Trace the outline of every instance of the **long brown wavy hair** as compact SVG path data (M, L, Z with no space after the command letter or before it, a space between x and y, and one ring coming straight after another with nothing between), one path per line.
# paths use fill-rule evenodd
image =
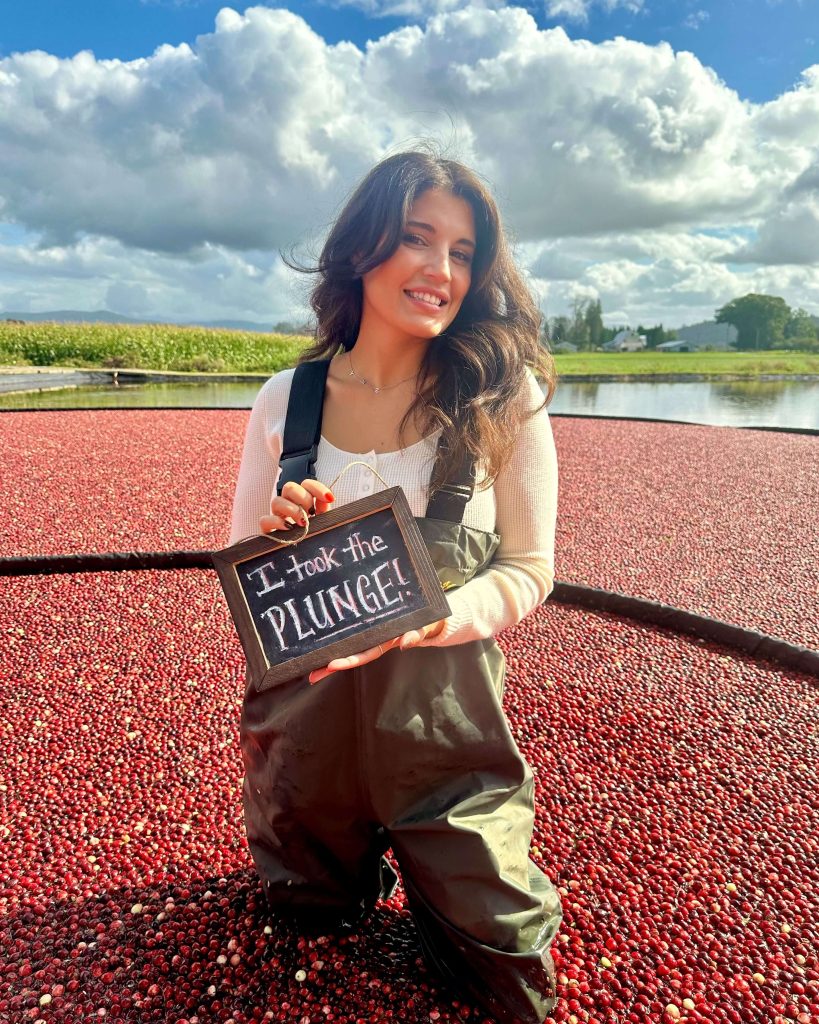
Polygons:
M476 240L471 285L453 322L428 346L419 375L418 394L401 422L400 434L415 416L426 434L442 427L442 445L448 453L444 462L438 459L430 488L440 487L466 453L486 471L481 486L490 486L509 457L523 419L535 412L524 405L527 366L545 383L545 398L539 409L551 401L557 382L553 357L538 341L542 315L511 255L494 198L476 173L461 163L418 150L396 153L377 164L355 189L329 232L315 267L305 267L285 258L291 269L320 275L309 297L315 316L315 343L302 354L300 362L331 357L354 346L360 325L363 297L361 276L391 256L400 245L412 202L429 189L441 189L469 202L475 220Z

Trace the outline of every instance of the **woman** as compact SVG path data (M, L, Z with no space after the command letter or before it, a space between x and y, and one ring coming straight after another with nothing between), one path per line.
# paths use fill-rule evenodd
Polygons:
M321 252L311 301L317 320L316 341L297 369L276 374L262 389L251 413L235 499L231 541L307 522L306 517L388 486L402 485L451 604L450 617L261 693L248 680L240 727L245 768L244 807L250 848L272 906L321 928L355 924L395 888L395 874L382 854L393 848L425 955L433 967L501 1022L542 1022L554 1005L554 969L548 949L562 917L556 888L528 858L533 825L533 775L516 747L501 707L505 660L492 637L540 604L552 589L558 466L548 416L532 367L545 373L549 399L554 388L553 368L538 343L539 313L510 256L494 201L478 177L460 163L410 151L386 158L367 175L338 217ZM296 419L322 435L312 454L291 443Z

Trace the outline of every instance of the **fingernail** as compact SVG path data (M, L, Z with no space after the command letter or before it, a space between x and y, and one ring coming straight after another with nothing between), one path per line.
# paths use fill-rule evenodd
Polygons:
M327 501L333 501L335 500L333 495L329 492L328 491L325 495L324 500Z

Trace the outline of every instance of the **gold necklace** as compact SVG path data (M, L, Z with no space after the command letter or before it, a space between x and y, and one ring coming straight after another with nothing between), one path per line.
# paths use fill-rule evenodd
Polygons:
M376 394L385 390L389 390L417 377L417 371L409 377L389 385L378 387L375 386L365 378L361 377L355 370L352 361L351 351L347 351L350 368L348 375L356 378L361 383L367 386Z

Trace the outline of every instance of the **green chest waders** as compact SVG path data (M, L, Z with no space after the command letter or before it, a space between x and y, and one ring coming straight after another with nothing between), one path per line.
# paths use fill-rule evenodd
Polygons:
M241 742L245 771L243 801L249 846L271 906L308 924L347 925L358 923L394 887L395 876L383 854L391 846L400 866L407 897L426 959L432 967L502 1024L540 1024L555 1006L554 968L549 948L563 916L554 884L528 859L535 810L532 772L517 748L501 706L505 668L504 656L492 638L448 647L392 651L369 665L335 674L312 686L304 675L260 693L248 679L241 717ZM466 527L460 522L473 485L471 466L464 466L456 477L432 496L425 517L416 518L442 582L458 587L489 565L499 542L498 535ZM293 382L286 423L281 483L314 475L327 363L302 364Z

